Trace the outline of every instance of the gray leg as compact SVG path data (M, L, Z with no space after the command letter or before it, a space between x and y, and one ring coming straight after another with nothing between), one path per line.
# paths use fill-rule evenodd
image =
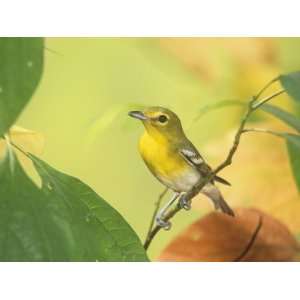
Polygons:
M156 216L156 221L158 225L162 227L166 230L169 230L171 227L171 223L167 221L164 221L165 213L169 208L176 200L180 194L181 193L175 192L172 197L166 205L160 210Z
M186 193L182 195L179 200L179 203L181 207L182 208L186 210L190 210L191 208L191 200L187 200L186 197Z

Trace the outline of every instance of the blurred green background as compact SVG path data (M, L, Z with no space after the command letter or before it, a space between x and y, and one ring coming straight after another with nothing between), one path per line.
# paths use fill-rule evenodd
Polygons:
M247 100L271 79L282 73L300 69L300 39L294 38L46 38L45 67L41 82L34 96L16 124L40 132L45 136L46 144L42 158L56 168L79 178L89 185L123 215L144 241L156 199L163 188L146 168L137 151L138 139L143 130L142 125L127 116L127 111L141 105L159 105L171 108L180 116L188 135L210 164L214 166L225 157L233 130L238 123L242 111L240 107L224 108L210 113L193 122L203 106L223 100ZM233 206L253 206L260 207L284 221L293 232L300 232L300 225L294 214L299 199L291 174L284 144L269 137L251 136L240 148L236 164L223 174L233 183L233 188L224 187L224 192ZM160 233L150 248L150 258L154 259L170 239L194 220L212 210L212 206L206 201L198 201L190 213L180 213L173 221L172 231ZM270 127L283 128L281 124L270 117L260 113L253 121ZM290 187L284 197L285 205L282 210L282 198L274 188L283 176ZM288 97L283 96L273 102L287 109L297 111ZM269 166L274 166L274 154L280 169L271 169L272 174L268 174ZM265 164L255 164L257 157L266 157ZM251 177L251 190L248 184ZM262 186L263 190L256 188Z

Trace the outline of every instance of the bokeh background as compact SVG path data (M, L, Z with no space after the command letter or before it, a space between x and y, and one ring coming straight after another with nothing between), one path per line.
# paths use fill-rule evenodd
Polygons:
M127 111L140 106L157 105L165 106L177 112L189 137L211 165L215 166L224 159L230 146L234 132L242 113L241 107L226 107L202 115L201 110L204 106L224 100L237 100L246 101L270 80L280 74L300 69L300 39L296 38L46 38L45 67L41 82L34 96L16 124L38 132L44 135L46 143L41 157L56 168L79 178L89 185L123 215L144 241L157 196L164 188L147 170L137 151L138 139L143 130L141 124L127 116ZM254 207L270 214L285 223L294 235L300 233L300 199L292 175L284 142L278 138L261 134L250 134L244 137L232 166L223 171L222 175L232 183L232 187L221 187L231 207ZM213 207L207 199L200 196L194 202L192 211L178 214L174 220L172 230L168 232L161 232L150 247L150 258L155 259L171 239L195 220L211 211ZM251 121L258 127L288 130L283 124L264 113L257 113ZM281 96L271 102L297 114L298 110L287 96Z

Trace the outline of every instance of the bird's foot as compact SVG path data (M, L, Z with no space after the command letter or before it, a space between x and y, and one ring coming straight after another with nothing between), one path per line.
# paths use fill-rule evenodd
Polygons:
M186 210L190 210L191 208L191 201L187 199L186 200L186 196L184 194L179 200L180 207Z
M156 220L157 225L161 227L165 230L170 230L171 228L171 222L163 220L163 217L162 216L158 216L157 215Z

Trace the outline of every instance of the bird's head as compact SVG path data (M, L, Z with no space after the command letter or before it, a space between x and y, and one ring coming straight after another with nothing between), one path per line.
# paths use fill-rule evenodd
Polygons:
M129 116L134 117L132 118L140 119L143 123L147 131L151 135L162 135L168 138L172 138L182 134L183 132L182 126L180 120L176 114L170 110L162 107L149 107L141 111L133 111L129 112Z

